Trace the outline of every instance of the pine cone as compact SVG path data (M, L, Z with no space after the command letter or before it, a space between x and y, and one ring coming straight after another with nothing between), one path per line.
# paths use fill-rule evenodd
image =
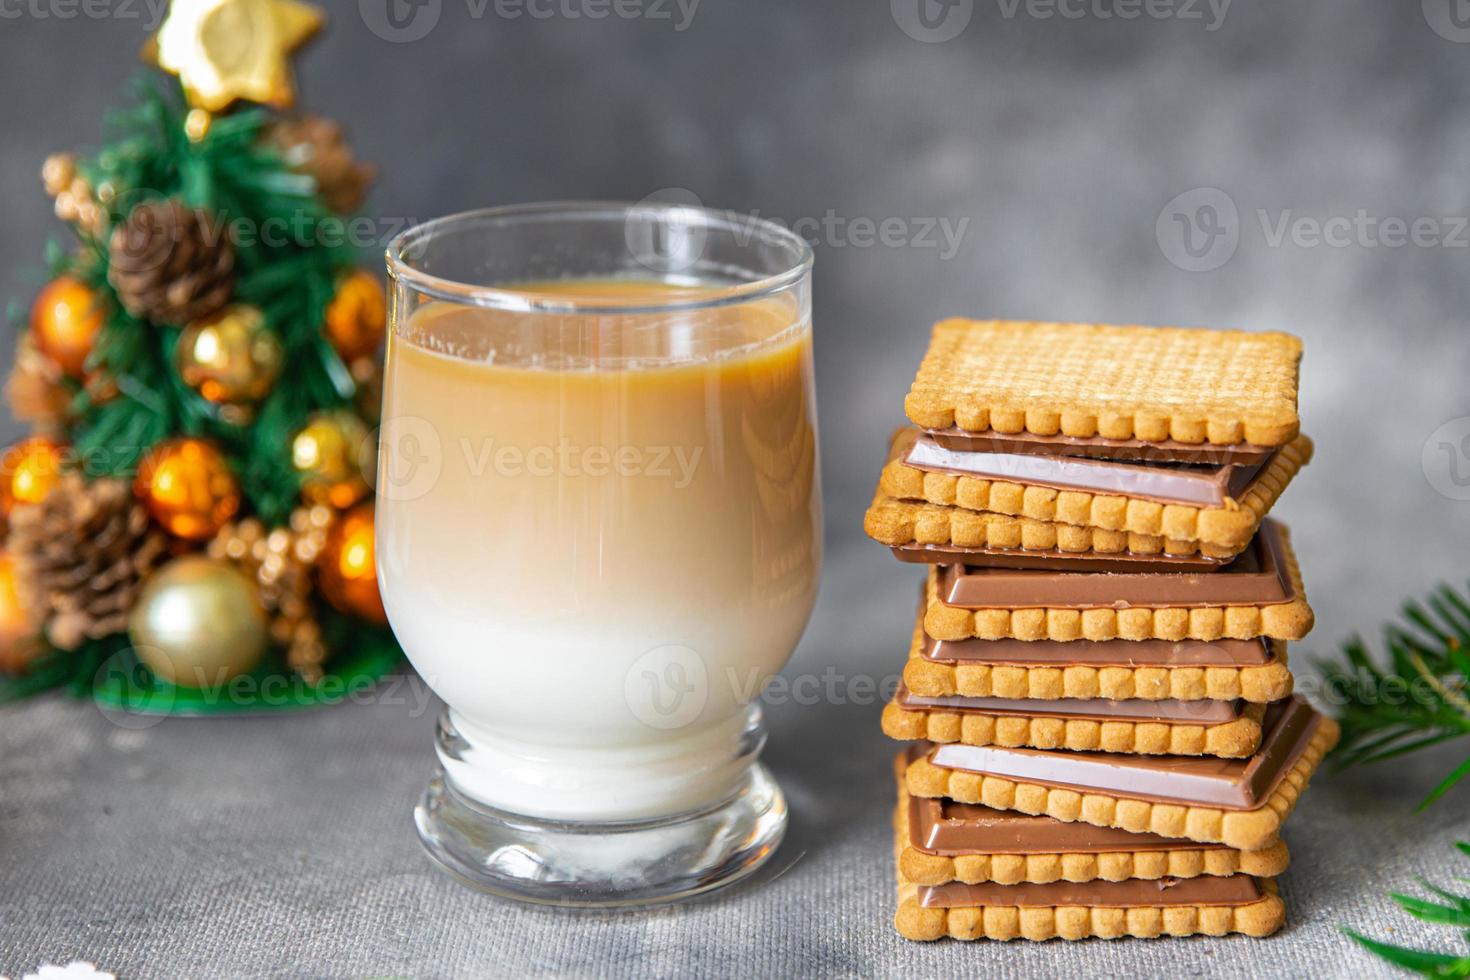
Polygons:
M86 639L97 639L126 630L128 615L141 591L142 581L166 556L166 536L150 524L145 507L135 500L127 481L107 477L88 483L74 471L64 476L41 503L17 507L12 514L9 546L15 558L22 599L45 630L50 641L61 649L74 650Z
M109 277L123 306L134 316L169 325L183 325L214 313L227 304L233 290L235 253L232 241L207 212L188 208L175 199L146 201L133 207L124 221L114 229L111 239Z
M40 352L30 334L22 334L16 349L15 362L5 384L5 392L13 417L44 429L60 428L70 414L72 395L63 382L63 371L53 360Z
M339 125L332 120L319 116L308 115L276 122L269 131L268 141L278 149L291 169L315 180L319 194L330 209L342 214L351 214L360 208L376 175L376 167L357 161Z

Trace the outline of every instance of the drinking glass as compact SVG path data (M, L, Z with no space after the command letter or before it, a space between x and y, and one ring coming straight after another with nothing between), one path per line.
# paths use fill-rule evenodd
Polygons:
M439 767L415 812L418 831L433 858L472 885L518 899L562 905L638 905L697 894L747 875L775 851L788 821L783 793L757 759L765 738L757 699L765 681L783 668L805 628L816 595L823 546L810 313L811 250L797 235L753 217L672 204L563 203L490 209L440 219L405 232L388 247L391 315L377 484L378 578L391 626L415 668L447 706L436 732Z

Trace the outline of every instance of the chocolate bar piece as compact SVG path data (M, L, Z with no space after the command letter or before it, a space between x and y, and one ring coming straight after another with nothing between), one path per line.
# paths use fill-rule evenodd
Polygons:
M1087 573L1162 573L1212 571L1227 567L1234 559L1213 557L1198 553L1188 555L1084 552L1026 549L1005 549L947 544L911 544L890 547L894 557L907 563L959 565L1018 570L1067 571Z
M988 480L1046 487L1060 491L1070 490L1210 508L1223 507L1227 499L1238 498L1267 464L1219 465L1104 460L1023 453L962 451L942 447L931 435L921 433L913 438L904 455L905 463L921 470L971 476Z
M1285 643L1266 639L1201 641L1131 640L1090 641L1038 641L970 639L943 641L925 635L921 658L942 663L973 663L991 665L1052 667L1086 666L1095 667L1167 667L1250 666L1266 664L1278 659Z
M957 451L1084 457L1116 460L1193 463L1211 465L1262 465L1276 451L1276 447L1240 443L1232 445L1191 444L1168 440L1150 442L1134 439L1119 440L1096 437L1045 436L1028 433L979 435L951 428L925 430L941 447Z
M901 683L894 697L898 706L909 709L939 709L960 713L1083 720L1145 722L1210 726L1233 722L1241 717L1241 701L1199 700L1189 701L1170 699L1149 700L1131 699L1122 700L1065 698L1042 700L987 697L939 696L930 697L914 695Z
M1246 759L1089 753L949 744L936 747L929 758L934 766L973 772L1015 781L1161 803L1196 804L1230 810L1252 810L1261 806L1280 780L1307 748L1322 718L1304 701L1296 697L1271 705L1266 714L1261 745L1254 755Z
M1212 607L1236 605L1274 605L1294 601L1296 593L1286 568L1279 524L1267 520L1248 549L1223 568L1210 572L1146 572L1089 574L1081 572L984 568L952 565L941 570L939 599L946 605L969 609L994 608L1129 608Z
M1225 845L1185 843L1158 835L1060 821L1048 816L998 810L980 805L959 803L949 800L909 796L909 843L914 849L940 856L954 856L978 853L993 854L1101 853L1170 850L1186 846L1195 849L1225 849ZM922 748L917 747L913 751L922 754Z
M1118 908L1188 906L1244 906L1260 901L1264 895L1259 882L1251 875L1233 875L1226 877L1205 876L1193 878L1132 879L1114 882L1100 881L1077 883L1061 881L1044 884L1026 883L1000 885L992 883L968 884L953 882L941 885L918 887L918 906L926 908L1019 907L1059 907Z

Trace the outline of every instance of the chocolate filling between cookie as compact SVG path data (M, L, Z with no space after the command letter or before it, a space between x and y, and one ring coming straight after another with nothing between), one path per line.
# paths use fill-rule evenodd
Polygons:
M1191 640L1023 641L1009 638L990 640L974 638L942 642L924 633L920 657L935 663L1030 667L1189 667L1218 666L1240 667L1265 665L1277 661L1285 643L1268 639L1203 641Z
M1012 549L946 544L925 544L911 543L891 547L892 553L901 561L914 564L972 565L998 569L1025 570L1051 570L1093 573L1175 573L1183 571L1210 572L1225 568L1235 559L1230 557L1218 558L1200 554L1182 555L1126 552L1068 551L1057 549Z
M1060 821L1048 816L997 810L977 804L964 804L949 800L908 796L908 835L911 848L937 856L958 856L976 854L1001 854L1112 853L1184 849L1195 850L1228 850L1225 844L1206 844L1172 839L1153 834ZM921 747L910 750L910 760L923 755Z
M1288 574L1279 525L1268 519L1244 552L1217 571L1127 572L996 568L951 564L940 569L939 598L945 605L970 609L993 608L1203 608L1236 605L1275 605L1293 601L1297 594Z
M1042 436L1024 432L1012 434L989 432L982 433L950 428L922 430L943 448L965 452L993 452L1021 454L1074 456L1118 460L1177 462L1218 465L1252 465L1265 463L1280 447L1242 443L1223 445L1182 443L1172 440L1148 441L1133 439L1116 440L1099 437Z
M1144 723L1154 722L1189 725L1212 726L1234 722L1241 717L1242 701L1161 699L1157 700L1133 699L1123 700L1064 698L1047 700L952 696L916 696L901 682L894 698L896 704L908 710L935 711L1020 717L1051 718L1064 720L1121 721Z
M1239 497L1270 462L1270 457L1261 462L1240 465L1104 459L996 451L969 451L946 448L929 435L914 429L900 436L898 444L909 443L901 456L907 465L926 472L970 476L991 481L1040 486L1061 492L1080 491L1101 495L1134 498L1166 504L1177 504L1216 509Z

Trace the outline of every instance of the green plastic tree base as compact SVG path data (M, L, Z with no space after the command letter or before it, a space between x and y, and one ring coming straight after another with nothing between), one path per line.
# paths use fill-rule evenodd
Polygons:
M302 710L341 702L366 695L378 681L401 663L402 655L395 643L373 637L337 654L331 661L332 669L319 683L309 684L285 668L279 656L273 653L252 673L206 689L176 686L158 678L129 651L118 652L99 668L92 681L91 696L102 708L135 714L158 716L201 716L254 714Z

